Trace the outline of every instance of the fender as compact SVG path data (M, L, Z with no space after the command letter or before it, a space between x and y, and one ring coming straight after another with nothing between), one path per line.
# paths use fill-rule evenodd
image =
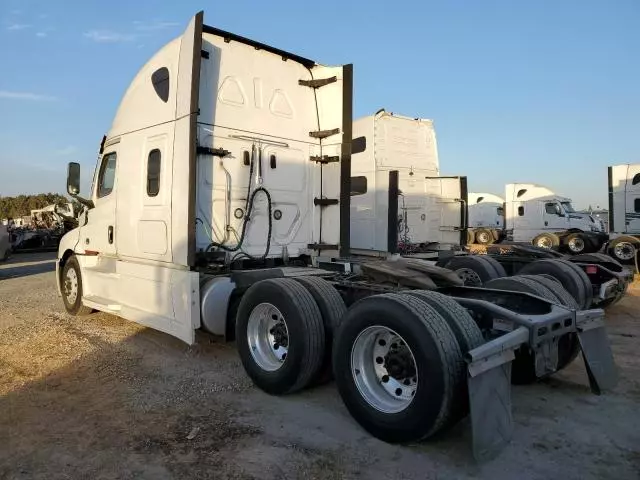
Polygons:
M62 269L67 260L76 250L80 237L80 228L78 227L66 233L61 239L59 244L56 265L56 283L58 295L61 296L61 286L60 281Z

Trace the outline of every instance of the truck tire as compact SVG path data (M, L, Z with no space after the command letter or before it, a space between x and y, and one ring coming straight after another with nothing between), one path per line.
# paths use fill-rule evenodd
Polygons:
M60 280L61 290L63 302L66 310L70 315L77 316L84 316L92 313L92 309L83 305L82 302L83 290L81 270L76 255L71 255L67 260L63 267Z
M607 249L607 253L613 258L623 264L634 264L637 252L640 247L640 241L634 237L628 236L621 236L609 242Z
M499 277L499 276L492 264L483 260L483 256L467 255L469 256L457 256L450 259L446 264L445 268L452 270L462 279L465 285L470 286L481 286L486 282Z
M293 279L301 284L310 292L321 312L325 336L325 349L323 363L321 368L316 377L311 383L319 385L329 382L333 377L331 359L333 339L334 332L338 329L347 310L344 301L338 292L331 284L321 277L309 276L293 277Z
M618 272L622 272L624 269L623 265L618 261L610 256L603 253L587 253L573 256L568 260L574 263L591 263L601 265L613 271Z
M580 345L576 333L568 333L559 338L558 345L558 358L557 371L560 371L575 360L580 352ZM568 291L555 279L551 279L544 275L530 275L522 276L541 284L549 289L557 298L559 304L565 306L574 310L578 310L578 304Z
M587 249L591 246L591 242L581 233L572 233L564 238L564 244L566 247L568 252L573 255L585 253Z
M520 276L513 276L515 277L500 278L487 283L486 288L491 288L528 293L544 298L555 303L557 299L549 289L539 283ZM523 345L515 351L515 357L512 362L511 371L511 382L516 385L523 385L532 383L538 379L535 370L535 354L529 347Z
M441 315L423 301L407 295L385 294L371 296L358 301L350 307L335 338L333 356L334 376L341 398L354 419L373 436L388 442L406 442L419 440L437 433L450 421L451 409L462 383L466 381L465 366L460 349L453 333Z
M572 309L577 310L579 307L575 299L571 295L555 278L544 275L522 275L519 277L525 278L538 283L544 286L553 294L560 305L566 306Z
M312 295L303 285L289 278L277 278L259 281L251 286L244 294L239 304L236 322L236 339L238 351L245 370L256 386L268 393L276 395L291 393L303 389L316 377L322 365L325 351L325 335L321 312Z
M484 338L480 329L467 310L450 297L434 291L412 290L402 294L417 298L424 302L437 311L447 323L454 335L463 356L470 351L485 343ZM452 425L468 415L469 411L468 386L467 382L461 382L457 395L455 395L449 424Z
M567 260L563 259L561 261L565 264L570 268L573 269L581 280L584 286L586 294L585 305L585 309L591 308L593 301L593 285L591 281L586 273L580 266L573 263Z
M541 259L530 263L524 266L518 273L522 275L527 274L547 274L556 278L562 285L573 297L576 301L580 309L585 309L590 306L591 300L589 293L592 295L590 283L585 273L579 269L582 276L574 270L571 263L560 259ZM590 286L587 289L583 276L586 277L586 283Z
M493 257L488 255L484 255L479 257L484 261L492 266L495 271L498 278L507 276L506 270L500 262Z
M532 245L539 248L550 249L557 248L560 244L560 239L556 234L552 233L542 233L535 237L532 241Z
M495 241L494 237L491 231L487 229L476 229L475 231L476 243L482 245L492 245Z

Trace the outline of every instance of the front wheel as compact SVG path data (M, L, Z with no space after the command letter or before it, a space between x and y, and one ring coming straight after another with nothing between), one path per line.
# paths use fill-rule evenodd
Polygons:
M83 294L81 270L76 256L72 255L64 265L61 276L61 286L62 296L66 311L73 316L80 316L89 314L93 311L82 304L82 298Z

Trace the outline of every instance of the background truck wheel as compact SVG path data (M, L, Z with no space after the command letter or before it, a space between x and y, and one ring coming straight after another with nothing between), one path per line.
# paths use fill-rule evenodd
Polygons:
M483 245L489 245L493 244L495 240L493 235L491 231L486 229L476 229L475 232L476 239L476 243Z
M72 255L66 262L63 267L60 281L63 301L66 311L73 316L83 316L92 313L92 309L87 307L82 304L82 300L83 292L81 270L76 256Z
M532 241L532 245L541 248L549 249L556 248L560 245L560 240L558 236L552 233L542 233L534 238Z
M545 274L550 275L557 279L562 285L573 297L576 301L580 309L586 309L590 307L593 293L592 289L588 276L578 267L562 259L542 259L530 263L524 266L518 273L522 275L529 274L535 275L540 274Z
M564 243L568 251L572 254L580 254L585 252L591 244L588 241L582 233L576 233L578 232L569 234L564 240Z
M452 404L461 384L466 382L465 367L460 349L453 333L442 316L422 301L407 295L386 294L366 297L350 307L335 338L333 360L335 380L342 399L354 419L366 430L379 439L390 442L416 441L436 433L449 421Z
M611 241L608 246L607 253L613 258L623 264L632 264L635 262L635 258L637 251L640 247L640 241L634 237L626 236L621 236Z
M331 357L334 332L338 329L347 310L344 301L336 289L328 282L324 278L309 276L301 276L293 279L303 285L312 295L321 312L325 335L325 349L322 367L315 378L312 383L318 385L325 383L331 380L333 376L332 371Z
M321 368L325 350L325 335L321 313L311 293L299 283L291 279L280 278L259 281L249 288L241 299L236 320L236 339L238 351L245 370L256 386L270 394L281 394L292 393L305 387L315 378Z
M463 356L471 350L485 343L482 333L480 329L467 310L451 298L438 292L419 290L413 290L402 294L415 297L426 303L440 314L453 332ZM454 397L449 424L453 424L465 417L469 412L468 386L466 382L462 382L458 394Z
M452 270L461 278L466 286L481 286L486 282L500 277L493 265L482 256L476 256L470 255L468 256L459 256L451 258L446 264L445 268Z

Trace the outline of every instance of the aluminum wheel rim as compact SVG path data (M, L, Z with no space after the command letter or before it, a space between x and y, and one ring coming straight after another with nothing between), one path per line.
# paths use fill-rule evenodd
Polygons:
M463 280L463 284L469 286L482 286L483 282L478 273L471 269L467 268L461 268L455 271L458 276Z
M477 237L478 243L484 244L488 243L489 240L488 235L486 232L481 232L477 234Z
M247 338L251 354L257 365L264 370L269 371L275 371L282 367L286 359L289 343L289 335L287 325L283 315L273 304L264 302L258 305L251 311L248 322L247 331Z
M616 244L614 248L614 252L616 257L623 260L629 260L634 258L635 254L635 247L631 243L627 242L621 242Z
M65 292L65 296L67 300L70 305L74 305L77 299L78 291L78 278L75 269L69 268L65 275L64 288Z
M578 237L574 238L573 238L568 242L568 246L571 251L578 253L583 251L585 247L585 243L583 239Z
M362 331L358 336L353 344L351 352L351 370L355 384L361 396L373 408L384 413L398 413L406 409L414 399L418 383L418 371L413 353L402 337L394 331L386 327L380 326L371 326Z
M550 249L552 246L552 241L547 237L543 237L537 240L536 246L541 248Z

